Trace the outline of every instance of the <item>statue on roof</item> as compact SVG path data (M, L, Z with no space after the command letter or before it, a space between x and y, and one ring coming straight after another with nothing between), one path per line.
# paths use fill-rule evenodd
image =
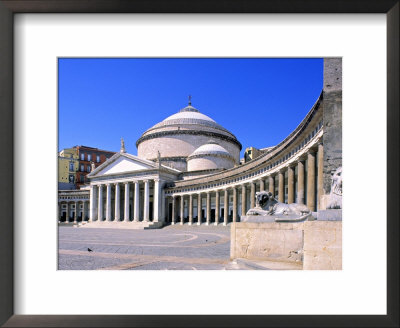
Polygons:
M161 158L160 151L157 151L157 160L159 168L161 167Z
M125 153L126 152L124 140L121 136L121 147L120 151L121 153Z

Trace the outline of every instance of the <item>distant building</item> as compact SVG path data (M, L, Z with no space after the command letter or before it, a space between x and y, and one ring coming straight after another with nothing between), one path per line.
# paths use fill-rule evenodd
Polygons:
M95 167L97 167L113 156L115 152L100 149L86 146L76 146L73 148L76 148L79 156L79 163L78 168L76 174L76 185L77 189L87 182L86 175L91 172L91 162L95 163Z
M76 189L76 172L78 168L79 163L78 158L79 158L77 148L67 148L60 151L58 157L58 190L69 190Z
M254 147L249 147L245 149L244 156L242 163L242 164L254 159L263 154L267 154L268 152L274 148L275 147L268 147L259 149Z
M86 175L91 172L91 162L95 163L95 167L100 165L115 154L115 152L108 151L86 146L74 146L74 147L61 150L58 157L58 173L59 171L58 186L58 190L66 190L79 189L86 181Z

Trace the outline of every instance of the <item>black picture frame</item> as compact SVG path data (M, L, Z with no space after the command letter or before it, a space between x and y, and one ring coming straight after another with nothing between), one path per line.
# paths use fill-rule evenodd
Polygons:
M0 0L0 147L4 155L1 162L0 172L0 324L6 327L112 327L170 326L181 327L213 326L282 327L399 327L399 176L399 60L399 0L275 0L269 1L247 0L123 0L40 0L36 1ZM14 315L13 278L13 175L19 173L14 171L13 153L14 149L13 144L13 18L15 13L385 13L387 18L387 257L387 315L326 315L297 315L285 316L273 315L229 316L175 315L167 316L143 315Z

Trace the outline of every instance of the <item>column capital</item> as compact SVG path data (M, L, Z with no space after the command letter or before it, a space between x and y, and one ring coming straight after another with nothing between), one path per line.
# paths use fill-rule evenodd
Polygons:
M159 182L162 180L159 178L154 178L153 181L155 182Z
M116 185L115 186L119 185L119 182L116 182L112 184Z
M297 161L298 162L302 162L306 160L307 158L307 154L303 154L300 156L299 157Z
M148 183L149 181L149 179L143 179L142 182L144 183Z

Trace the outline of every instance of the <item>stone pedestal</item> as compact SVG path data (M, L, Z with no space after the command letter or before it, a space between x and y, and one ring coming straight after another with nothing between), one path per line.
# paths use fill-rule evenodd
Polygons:
M320 221L342 221L342 209L329 209L327 210L319 210L317 213L317 220Z
M295 263L299 265L299 269L310 270L341 270L342 266L342 221L320 221L316 220L293 223L273 222L241 222L233 223L231 227L231 260L236 259L244 259L252 261L257 261L274 262L277 268L284 268L284 263Z
M302 262L303 236L303 230L302 232L303 223L287 223L265 222L261 223L249 222L239 222L231 225L231 259L241 258L259 261L261 260L270 261Z
M342 221L306 221L304 224L304 244L303 267L304 270L342 270Z

